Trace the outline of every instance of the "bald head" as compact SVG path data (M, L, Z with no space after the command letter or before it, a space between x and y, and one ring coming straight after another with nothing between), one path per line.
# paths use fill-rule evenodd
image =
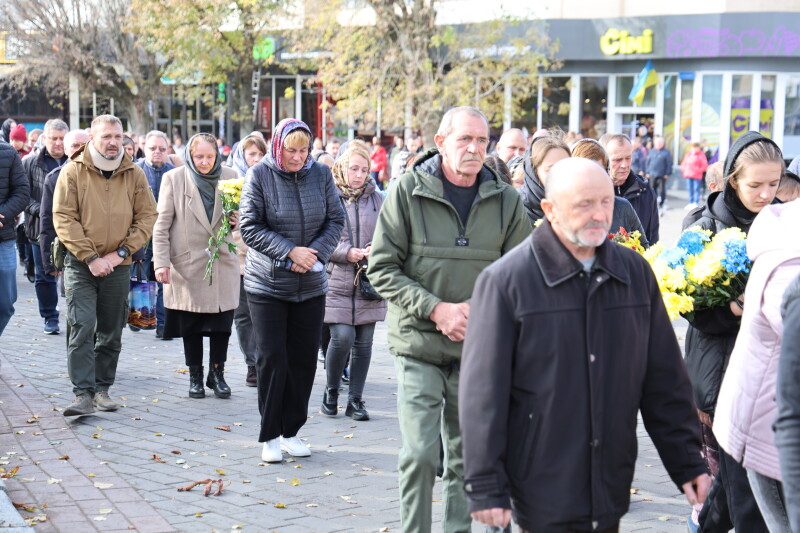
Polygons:
M612 222L614 202L614 192L611 180L605 170L594 161L582 158L569 158L560 161L553 166L545 186L545 198L541 204L544 213L559 239L576 258L585 259L594 255L596 247L601 246L606 239Z
M504 163L508 163L512 157L524 155L526 148L526 140L522 130L515 128L511 128L502 133L496 148L498 155Z
M82 130L73 130L66 134L64 138L64 152L67 157L71 157L82 146L89 142L89 134Z

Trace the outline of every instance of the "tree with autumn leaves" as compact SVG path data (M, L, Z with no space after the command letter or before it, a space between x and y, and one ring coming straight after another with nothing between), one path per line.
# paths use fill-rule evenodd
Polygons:
M448 108L459 105L473 105L483 110L493 125L501 125L508 106L515 118L528 111L521 105L537 91L538 73L559 66L552 58L558 44L549 42L542 24L501 15L491 21L457 26L436 24L438 2L431 0L365 0L366 9L348 9L346 0L306 0L304 29L292 35L291 49L302 59L294 60L293 66L317 72L315 80L322 84L341 112L363 124L376 124L380 101L381 125L402 126L406 132L421 131L427 144L431 145L441 117ZM511 102L506 101L506 86L513 87Z

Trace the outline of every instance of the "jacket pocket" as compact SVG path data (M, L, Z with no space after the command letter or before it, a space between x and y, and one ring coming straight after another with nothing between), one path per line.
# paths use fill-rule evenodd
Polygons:
M520 412L509 418L510 427L517 427L521 429L518 438L511 436L507 445L509 460L509 472L510 476L519 480L525 480L529 477L533 461L533 456L540 423L540 414L530 406L520 407Z
M176 254L170 258L170 262L175 266L181 265L187 262L191 259L191 254L189 250Z

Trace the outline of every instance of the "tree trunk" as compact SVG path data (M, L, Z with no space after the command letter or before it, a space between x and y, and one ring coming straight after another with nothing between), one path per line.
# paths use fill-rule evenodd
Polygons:
M131 98L123 108L127 113L129 121L129 129L139 135L144 135L153 128L153 118L149 111L148 100L139 96Z

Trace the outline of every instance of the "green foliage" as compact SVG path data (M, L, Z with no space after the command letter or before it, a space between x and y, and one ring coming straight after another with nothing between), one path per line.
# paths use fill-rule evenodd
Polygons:
M422 130L429 145L444 110L456 105L478 105L495 125L501 124L504 110L504 86L508 81L513 87L512 112L521 113L521 104L537 90L538 73L558 66L551 58L556 48L535 24L522 25L519 19L501 17L487 22L456 27L435 25L436 3L429 0L367 0L370 9L347 10L344 0L309 0L306 8L305 31L293 35L292 48L304 57L293 62L295 69L317 71L316 81L321 82L342 112L367 124L376 122L376 102L381 98L382 124Z

